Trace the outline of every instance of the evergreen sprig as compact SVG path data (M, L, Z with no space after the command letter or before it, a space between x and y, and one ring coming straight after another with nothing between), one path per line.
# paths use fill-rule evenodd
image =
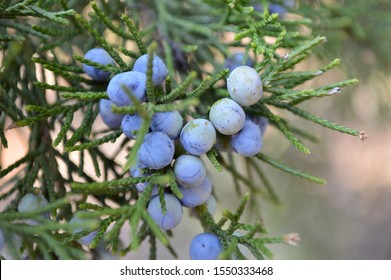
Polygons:
M214 101L228 95L224 82L229 73L223 61L235 49L244 50L244 61L249 57L255 60L255 68L263 82L264 97L256 104L245 109L247 114L266 117L296 149L306 154L310 152L304 141L316 141L316 137L309 131L291 125L278 111L286 111L327 128L364 139L365 133L335 123L303 110L299 105L314 98L330 97L341 92L342 88L356 84L357 79L348 79L314 88L308 88L308 82L337 67L341 62L338 58L315 70L297 70L299 63L307 59L327 41L324 36L302 35L302 26L320 28L306 12L304 19L282 20L267 10L259 13L248 1L204 0L192 0L184 6L173 1L148 1L140 5L134 1L91 2L77 1L7 1L0 4L0 50L4 59L0 71L0 138L3 147L7 148L7 129L29 128L28 153L0 171L6 193L0 196L1 201L14 195L0 219L0 228L7 238L15 234L23 239L23 247L11 241L10 250L14 258L22 258L19 248L24 248L30 258L82 259L88 251L97 257L101 242L113 252L124 254L138 249L147 239L150 245L149 255L151 259L157 258L157 241L161 242L177 258L177 254L170 242L171 232L162 230L150 216L146 208L153 188L157 187L163 214L167 209L163 193L170 192L181 198L182 194L175 178L173 167L169 166L161 170L146 170L143 177L133 178L128 176L128 170L137 162L137 155L155 113L177 110L186 118L205 117ZM245 245L256 259L272 258L268 244L294 244L298 239L297 235L269 237L262 222L248 223L243 221L246 205L260 197L280 204L276 188L259 164L259 160L292 175L319 184L325 184L325 180L284 164L263 153L244 160L248 173L239 172L237 159L230 150L220 150L217 146L205 155L218 171L227 170L232 177L236 191L243 198L235 211L226 210L216 223L205 204L194 209L205 231L217 235L223 246L222 259L244 259L249 257L240 251L240 245ZM112 112L124 114L139 114L143 121L135 140L124 139L110 156L101 145L120 140L122 130L100 131L95 128L99 112L98 101L108 98L107 83L96 82L84 75L80 63L108 72L112 75L131 70L135 59L149 53L147 72L147 102L141 103L129 90L125 90L134 105L121 107L113 106ZM41 193L49 200L50 204L35 211L23 213L15 211L20 198L27 193ZM152 59L155 54L164 54L169 73L165 85L154 87L152 81ZM117 65L102 65L86 59L77 53L98 45L105 49ZM75 214L75 210L88 210L82 217L100 219L83 230L77 232L77 225L67 223ZM120 245L120 232L126 225L130 225L131 243ZM326 26L354 28L344 17L338 17ZM77 244L79 239L92 233L96 234L87 250ZM31 219L38 223L35 227L22 223L23 219ZM147 185L143 192L138 192L136 186L140 183ZM41 215L49 210L53 219L44 219ZM123 163L120 159L124 148L127 154ZM227 32L234 34L233 40L227 38ZM86 10L90 11L88 20L84 17ZM88 158L92 164L92 172L88 167ZM10 179L11 171L17 174ZM178 155L185 152L178 148Z

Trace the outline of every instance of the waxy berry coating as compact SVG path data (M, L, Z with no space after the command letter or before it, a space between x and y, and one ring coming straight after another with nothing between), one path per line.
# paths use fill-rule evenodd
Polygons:
M170 138L174 140L178 138L180 133L183 126L183 119L179 112L177 111L170 111L166 112L156 112L153 116L151 122L151 130L154 131L159 131L167 134Z
M199 155L207 153L213 146L216 140L216 133L215 129L210 121L205 119L194 119L186 124L183 128L180 135L180 141L184 149L189 153L193 155Z
M181 186L179 186L179 188L183 196L180 200L183 206L191 208L201 205L206 202L209 197L210 197L212 190L212 185L209 179L206 177L200 185L193 187L189 188L185 188Z
M49 203L46 199L42 194L38 194L28 193L20 199L18 206L18 211L21 212L27 212L39 209L40 208L47 206ZM36 221L31 219L27 219L23 221L26 222L24 223L31 225L36 225L40 223ZM46 212L41 214L41 218L42 217L47 219L51 217L49 212Z
M169 165L173 159L175 148L172 140L165 133L159 132L152 132L145 135L144 140L138 152L138 158L140 163L148 168L157 170Z
M132 115L125 115L122 120L121 125L122 132L129 138L132 139L136 139L136 134L135 136L134 132L139 130L143 121L143 120L138 114L134 114Z
M220 242L217 236L213 234L209 233L201 233L194 237L191 242L189 250L190 255L190 259L195 260L218 260L219 255L222 251L222 247Z
M223 98L215 102L212 106L209 113L209 118L218 132L225 135L231 135L236 133L241 130L244 125L245 119L245 115L244 111L240 105L231 99L227 98Z
M93 62L98 63L104 65L114 65L115 63L111 56L103 49L101 48L95 48L90 50L85 54L84 58ZM83 64L82 67L84 72L92 78L93 80L103 82L108 80L110 76L110 73L105 71L86 64Z
M155 87L161 84L165 79L168 73L167 67L166 66L162 59L158 56L154 55L152 62L152 81ZM146 54L141 56L136 60L133 69L133 71L143 72L141 73L147 74L147 70L149 54Z
M141 102L146 101L146 75L143 73L135 71L129 71L115 75L110 81L107 88L107 92L110 100L118 106L124 106L133 105L133 103L127 94L131 93L137 99Z
M141 170L147 167L143 165L138 161L137 161L135 166L131 167L130 169L130 173L133 178L143 177L151 175L150 173L145 173ZM148 184L148 182L140 182L136 184L136 188L138 192L142 192L147 188ZM157 195L158 194L158 190L157 186L154 186L151 192L151 196Z
M231 137L231 145L234 151L245 157L249 157L253 156L257 154L261 151L262 145L262 133L260 127L256 124L249 120L246 120L245 124L241 131Z
M206 168L203 162L199 157L191 155L180 155L176 160L174 166L174 174L177 182L182 186L186 188L191 188L200 185L204 180L206 176Z
M161 229L168 230L173 228L181 222L183 212L182 207L178 199L173 195L165 193L164 196L166 208L166 212L167 213L163 214L159 196L155 196L150 199L148 206L148 212L152 219L158 224Z
M18 211L21 212L25 212L32 211L45 206L49 204L49 203L46 199L42 194L38 194L38 195L32 193L28 193L20 199L18 206Z
M73 229L73 234L76 234L82 231L90 229L88 227L84 227L82 226L86 221L91 222L98 222L99 220L100 219L86 218L82 218L81 219L80 214L85 213L87 213L87 211L77 211L69 222L69 224L81 224L81 226L77 226L77 227ZM77 240L80 244L85 245L89 245L96 236L96 235L98 231L96 230L95 230L82 237Z
M110 128L115 129L120 127L121 125L122 120L124 116L123 114L119 114L112 112L112 105L113 105L112 101L105 99L101 99L99 103L99 113L104 123Z
M239 66L232 71L227 79L227 88L230 95L232 99L242 106L250 106L256 103L261 99L263 91L262 82L257 72L253 68L246 66Z
M260 130L261 130L262 136L264 135L269 124L269 119L265 117L261 116L247 116L249 120L250 120L259 126Z

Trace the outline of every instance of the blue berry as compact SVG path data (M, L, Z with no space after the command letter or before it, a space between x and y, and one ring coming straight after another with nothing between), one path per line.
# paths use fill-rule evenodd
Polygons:
M222 247L220 242L217 236L213 234L209 233L201 233L194 237L191 242L189 252L190 250L190 259L195 260L218 260L219 255L222 251Z
M171 111L167 112L156 112L153 116L151 122L151 130L154 131L159 131L167 134L170 138L174 140L177 139L180 133L183 126L183 119L179 112L177 111Z
M269 13L276 13L281 17L287 12L287 8L294 8L295 4L295 0L285 0L283 4L283 5L271 3L269 5Z
M10 260L14 260L21 257L21 259L25 258L26 256L26 250L23 251L22 256L20 256L21 248L23 244L23 241L21 237L16 233L14 233L10 234L10 232L6 232L8 233L7 237L8 239L3 241L5 242L5 243L0 253L2 259ZM16 248L16 252L14 251Z
M167 76L168 72L167 68L162 59L158 56L154 55L152 62L152 81L155 86L157 86L161 84ZM147 74L147 70L148 60L149 55L145 53L145 55L140 56L135 62L133 69L133 71L143 72L141 73Z
M228 98L224 98L215 102L210 109L209 118L218 132L225 135L231 135L236 133L241 130L244 124L245 120L245 115L244 111L240 105L234 101Z
M200 185L204 180L206 176L206 168L204 164L200 158L196 156L190 155L180 155L176 160L174 166L174 172L177 182L182 186L186 188L191 188Z
M234 150L241 155L247 157L253 156L259 153L262 147L262 135L260 127L256 124L249 120L246 120L245 124L241 131L231 137L231 145Z
M244 54L245 53L240 52L236 52L231 56L227 58L225 62L226 68L228 68L230 73L231 72L236 68L242 65L246 65L250 67L254 66L253 65L253 62L248 56L247 59L243 64Z
M121 125L122 132L129 138L132 139L136 139L136 135L132 133L139 130L143 121L143 120L138 114L135 114L131 115L125 115L122 120Z
M280 16L279 17L283 16L286 12L286 8L281 5L272 3L270 3L269 6L269 13L271 14L276 13Z
M124 116L123 114L117 114L113 112L111 108L113 103L109 100L105 99L101 99L99 103L99 113L104 123L110 128L115 129L120 127L121 125L122 120Z
M144 174L142 169L146 168L146 166L145 166L138 161L140 160L137 160L136 164L132 167L131 167L129 171L130 171L131 176L135 178L140 177L142 177L148 174Z
M90 50L85 54L84 58L93 62L98 63L102 65L113 65L115 64L113 59L112 58L104 49L100 48L95 48ZM101 81L106 81L110 78L110 73L93 67L85 64L82 65L82 66L85 73L90 76L93 80L103 82Z
M256 103L261 99L263 91L262 82L257 72L252 68L244 65L236 68L232 71L227 79L227 88L230 95L232 99L242 106L250 106Z
M45 206L49 204L45 197L41 194L35 195L37 194L29 193L24 196L23 196L19 202L18 207L18 211L21 212L26 212L35 210Z
M179 188L184 198L180 199L180 200L183 206L191 208L201 205L206 202L209 197L210 197L212 190L212 185L209 179L206 177L200 185L189 188L185 188L181 186L179 186Z
M164 198L166 207L166 213L164 214L162 213L162 209L160 201L159 196L153 196L148 205L148 212L151 217L159 226L161 228L165 230L169 230L175 227L181 221L183 212L181 204L175 196L170 194L164 194Z
M138 161L137 161L136 165L130 168L130 173L133 178L143 177L151 175L150 173L144 173L142 169L147 168ZM143 192L148 185L148 182L141 182L136 184L136 188L138 192ZM151 196L157 195L158 193L158 187L156 186L154 186L151 193Z
M122 106L133 105L133 103L129 97L127 93L132 93L136 99L142 102L146 100L146 75L143 73L135 71L129 71L115 75L110 81L107 88L107 92L109 97L112 102L118 106Z
M23 196L19 202L18 207L18 211L21 212L26 212L36 210L43 207L48 205L49 203L46 199L42 194L37 194L29 193L24 196ZM33 225L37 225L38 223L37 221L29 219L24 221L26 224ZM47 219L51 216L49 212L46 212L42 214L42 217Z
M130 174L133 178L144 177L149 175L151 174L145 173L144 173L142 169L146 168L146 166L142 165L137 159L136 165L130 168ZM148 183L146 182L141 182L136 184L136 187L139 192L141 192L146 188Z
M259 116L248 116L250 120L259 126L261 130L262 136L265 134L267 127L269 124L269 119L265 117Z
M143 182L141 183L137 183L136 186L137 191L140 193L144 192L147 187L148 187L148 183L147 182ZM153 196L158 195L159 191L157 186L156 185L154 186L153 187L150 195Z
M85 213L88 211L77 211L69 222L69 224L81 224L75 228L74 229L72 233L75 234L80 233L78 232L85 231L91 229L91 223L92 225L92 229L96 227L95 223L97 224L99 220L98 219L88 218L81 218L80 215L81 213ZM91 232L77 240L80 244L85 245L89 245L93 240L95 238L98 231L96 230ZM89 225L88 227L82 225L86 223L90 224Z
M279 4L271 3L268 4L268 10L270 14L276 13L280 16L279 17L285 16L284 15L287 11L286 7L294 8L295 2L294 0L285 0L283 5ZM264 11L262 3L254 6L254 9L260 12L262 12Z
M147 167L147 168L157 170L169 165L173 159L175 148L172 140L165 133L159 132L152 132L145 135L144 140L138 152L138 158L141 164Z
M194 119L186 124L183 128L180 135L180 141L184 149L189 153L193 155L199 155L207 153L213 146L216 140L216 132L211 122L205 119Z

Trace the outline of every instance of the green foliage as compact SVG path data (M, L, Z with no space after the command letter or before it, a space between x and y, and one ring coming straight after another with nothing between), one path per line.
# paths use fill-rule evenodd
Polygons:
M274 108L280 109L327 128L363 138L363 134L359 131L339 125L310 113L299 107L302 103L318 98L332 96L347 86L355 84L357 80L345 80L315 88L307 88L307 82L338 66L341 60L336 59L322 68L304 71L295 69L300 62L309 58L313 51L326 42L326 37L303 35L300 31L304 25L317 28L307 17L291 20L279 19L276 14L255 11L248 1L204 0L172 1L165 0L147 1L31 1L3 1L0 7L0 46L2 64L0 68L0 136L2 147L7 148L6 130L29 127L29 149L26 155L0 171L0 178L4 178L1 200L16 194L0 218L0 229L8 236L15 233L23 239L22 249L26 250L29 258L61 259L86 258L88 253L96 257L98 244L104 243L105 248L123 255L139 248L142 242L149 239L151 260L157 258L157 240L167 247L174 257L178 255L170 243L170 232L162 231L148 214L146 208L153 186L157 185L164 211L163 188L181 197L171 166L157 171L148 170L148 177L130 178L127 171L135 163L137 154L155 112L177 110L189 118L205 117L214 101L229 94L223 82L229 72L224 66L224 59L236 49L244 50L246 55L255 59L255 67L260 73L264 86L264 96L258 104L246 109L246 113L266 117L297 150L305 154L311 153L305 142L317 140L312 133L294 126ZM260 163L266 164L318 184L325 184L325 180L285 165L263 153L246 160L249 172L254 172L264 185L260 186L249 175L238 171L232 153L213 149L206 156L218 171L227 170L232 176L236 191L244 194L236 212L225 211L221 219L216 223L204 204L194 209L204 229L219 236L224 248L222 259L246 258L237 247L244 244L256 259L272 258L272 254L265 245L276 243L294 244L298 236L269 237L262 223L251 224L244 221L243 213L248 200L261 198L279 204L277 192ZM157 53L163 57L169 69L166 85L155 88L152 84L152 59L148 61L147 84L148 102L140 104L129 91L134 106L112 107L114 112L131 114L136 112L144 119L135 141L121 140L121 131L98 131L95 127L99 99L107 99L106 84L92 81L82 74L81 62L114 74L131 70L135 59L145 53ZM27 192L40 192L51 201L47 207L28 213L16 213L18 200ZM95 46L103 47L116 62L115 66L104 66L82 58L82 53ZM75 227L66 222L73 217L74 209L87 211L85 218L101 218L98 225L74 234ZM75 240L96 230L97 234L88 248L80 246ZM121 244L119 234L126 223L130 225L130 244ZM121 141L119 149L107 155L101 145ZM26 218L33 218L40 222L35 226L28 226L19 221ZM86 155L91 158L95 174L89 174L86 167ZM138 193L135 184L146 181L149 185L144 192ZM15 245L11 249L13 258L20 258L22 250ZM38 219L38 214L51 210L51 220ZM128 156L122 163L118 156L123 149L128 149ZM83 117L79 125L75 121L80 113ZM73 156L74 152L78 154L78 163ZM6 176L12 172L17 173L11 178ZM94 203L87 202L87 198L93 198ZM60 172L60 164L66 167Z
M391 55L387 47L383 42L389 40L388 30L391 25L391 21L389 14L391 7L390 1L384 0L375 0L371 1L361 0L327 1L312 1L308 0L299 2L298 10L300 14L311 19L311 26L313 34L325 34L329 42L326 48L322 48L322 56L329 58L337 53L344 58L344 65L347 70L356 74L363 78L367 78L368 73L363 66L389 71ZM358 60L357 57L363 58Z

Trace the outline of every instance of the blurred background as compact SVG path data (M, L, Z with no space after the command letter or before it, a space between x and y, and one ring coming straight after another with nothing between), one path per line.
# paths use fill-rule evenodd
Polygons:
M299 127L306 127L318 137L319 143L306 143L311 149L311 154L306 156L295 150L276 129L269 127L266 132L263 149L266 154L271 154L276 159L293 167L326 179L327 185L321 186L296 178L268 166L264 166L281 200L281 206L262 199L258 201L260 211L248 213L246 219L251 220L262 218L272 236L299 232L301 239L297 246L279 245L269 246L276 259L391 259L391 126L390 122L391 96L391 59L383 55L382 51L389 51L391 46L390 23L391 15L390 4L385 1L373 1L376 5L366 13L364 5L353 14L343 16L355 21L355 16L360 15L360 24L368 36L355 41L348 29L345 33L333 34L331 30L319 28L313 32L329 37L329 42L323 47L332 49L335 56L342 58L342 67L316 79L308 87L339 81L344 78L359 78L360 83L331 98L323 98L304 104L304 108L324 118L346 126L364 131L369 136L364 142L355 137L338 133L299 119L289 114L283 115L291 122L297 121ZM219 219L224 209L235 210L239 203L230 175L226 173L220 174L210 167L215 193L218 198L218 204L215 218ZM177 250L180 259L188 259L188 245L193 236L202 230L197 220L192 216L190 209L185 209L185 215L179 226L174 229L172 243ZM1 152L1 166L7 166L26 153L27 149L26 136L27 132L23 129L7 130L9 148ZM144 250L129 254L124 258L131 259L148 259L148 244L143 244ZM310 70L324 64L321 59L314 56L312 60L302 65L303 69ZM172 259L167 249L159 245L158 259ZM355 1L341 1L346 5L354 5ZM382 17L376 17L376 11L381 11ZM375 27L373 35L368 30ZM303 8L303 13L312 12ZM122 238L127 239L126 230ZM242 163L239 157L236 164ZM353 11L346 6L346 11ZM375 29L380 25L382 30Z

